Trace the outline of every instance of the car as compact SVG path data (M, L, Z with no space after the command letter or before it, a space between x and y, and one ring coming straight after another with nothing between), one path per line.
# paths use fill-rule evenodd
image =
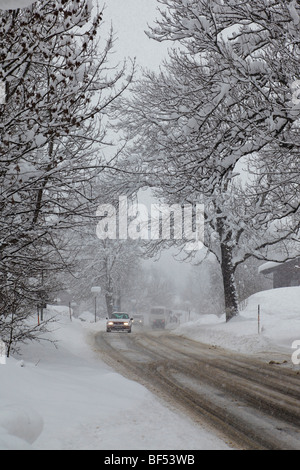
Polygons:
M143 326L144 324L144 316L140 314L134 314L133 319L133 324L139 326Z
M109 317L111 318L107 318L106 327L106 332L117 331L126 331L131 334L132 324L132 318L130 318L128 314L124 312L115 312Z

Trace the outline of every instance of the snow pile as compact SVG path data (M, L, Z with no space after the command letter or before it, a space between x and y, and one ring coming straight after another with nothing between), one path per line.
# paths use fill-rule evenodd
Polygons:
M95 322L95 315L88 311L85 311L81 313L78 318L82 321L90 322L91 323Z
M9 436L14 436L14 442L19 442L20 447L24 446L22 440L30 444L32 444L39 436L43 428L43 421L40 415L34 410L29 407L24 407L20 405L8 405L4 406L0 406L0 448L9 448L9 443L5 436L8 432Z
M274 289L257 293L253 295L248 299L246 308L240 312L239 316L226 323L225 320L225 315L219 318L213 315L203 315L197 321L185 323L180 326L173 332L205 343L214 345L237 351L242 353L251 354L266 351L271 352L281 350L287 352L291 352L292 342L300 338L300 287L293 287ZM258 305L260 309L260 323L258 326Z

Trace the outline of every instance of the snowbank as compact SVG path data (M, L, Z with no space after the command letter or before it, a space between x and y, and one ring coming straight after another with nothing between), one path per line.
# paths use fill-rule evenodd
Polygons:
M300 338L300 287L289 287L269 290L260 292L255 294L248 299L246 308L240 312L239 316L226 323L225 320L225 315L219 318L213 315L203 315L197 321L186 323L178 327L173 333L183 335L202 342L226 348L248 354L252 354L266 351L271 352L280 350L291 353L292 342ZM260 306L260 324L259 326L260 334L258 334L258 306Z
M91 323L95 322L95 315L88 311L85 311L80 314L78 318L82 321L90 322Z
M38 438L42 431L43 427L43 421L40 415L34 410L29 407L14 404L12 405L0 406L0 432L3 436L4 432L23 440L31 444Z

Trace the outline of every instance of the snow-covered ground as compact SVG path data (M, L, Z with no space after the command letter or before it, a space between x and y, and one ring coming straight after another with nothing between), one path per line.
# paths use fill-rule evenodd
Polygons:
M103 363L98 354L92 347L91 334L100 329L104 329L104 322L90 323L74 319L70 322L68 309L58 312L60 320L50 336L58 341L57 349L50 343L33 343L23 348L22 358L8 358L6 365L0 365L0 449L69 450L113 450L136 449L140 450L170 449L174 450L187 449L226 449L227 445L206 430L196 425L188 419L163 405L155 396L138 383L129 380L116 373Z
M60 320L49 337L58 340L57 349L49 342L33 343L23 348L22 358L9 358L5 365L0 365L0 449L102 449L106 450L137 449L149 450L154 449L190 450L195 449L227 449L227 445L205 429L198 426L174 410L169 409L144 387L117 374L102 362L97 352L93 350L91 336L96 331L104 328L104 322L92 323L76 320L70 321L68 309L59 309L57 313ZM248 304L239 317L226 324L225 319L205 315L198 319L183 323L175 329L174 333L184 335L197 340L250 354L266 351L270 353L281 350L292 353L291 344L300 337L300 287L267 291L256 294L248 299ZM261 311L261 332L258 336L257 313L258 303Z

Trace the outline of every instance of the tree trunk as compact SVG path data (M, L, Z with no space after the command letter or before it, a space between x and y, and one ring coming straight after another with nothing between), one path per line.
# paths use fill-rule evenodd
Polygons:
M108 317L111 317L114 307L114 296L112 282L110 275L108 275L108 279L107 280L105 297L106 301L106 305L107 309Z
M234 270L232 262L232 251L231 247L221 242L221 268L223 281L224 293L225 306L226 318L226 323L235 316L238 315L238 304L234 273Z
M106 293L105 298L106 296L106 304L108 316L110 318L113 312L113 296L111 292L110 293Z

